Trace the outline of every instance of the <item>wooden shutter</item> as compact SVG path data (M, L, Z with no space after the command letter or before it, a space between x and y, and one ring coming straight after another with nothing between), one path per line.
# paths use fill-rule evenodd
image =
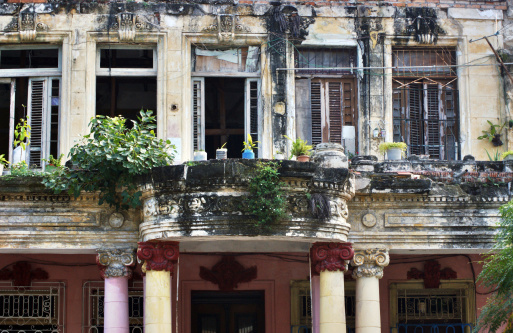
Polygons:
M333 82L329 81L327 84L328 89L327 98L327 102L329 118L328 125L329 131L329 142L342 144L342 99L343 95L341 82Z
M422 85L412 84L408 86L406 91L408 95L407 102L407 110L406 115L410 125L406 135L409 140L409 143L407 142L410 148L410 154L417 155L424 154L423 145L423 123L424 121L422 111Z
M28 115L31 135L29 148L28 149L28 164L39 168L43 167L42 159L47 157L45 153L47 144L46 132L47 112L48 105L47 98L47 79L29 79L28 106Z
M323 119L322 115L323 99L322 92L321 81L312 81L310 87L310 105L311 115L312 137L312 144L316 145L323 142ZM300 96L296 96L296 98L301 98Z
M296 136L305 140L310 144L312 143L312 118L310 110L311 101L310 100L310 95L311 91L310 86L310 79L303 79L295 78L295 105L296 109L295 113L296 125ZM320 123L316 125L320 127Z
M204 150L205 148L204 139L205 141L204 133L205 129L204 118L204 78L194 78L192 81L192 106L193 148L195 150Z
M424 105L425 133L424 135L427 155L428 153L431 158L441 158L440 145L441 141L440 130L441 125L440 122L441 92L438 88L438 84L432 84L424 83Z
M259 79L246 79L245 104L245 131L244 140L246 140L248 134L251 135L253 141L259 141L258 146L262 144L260 139L259 132L259 125L260 121L259 110L259 100L260 90ZM260 156L259 149L255 150L256 157Z

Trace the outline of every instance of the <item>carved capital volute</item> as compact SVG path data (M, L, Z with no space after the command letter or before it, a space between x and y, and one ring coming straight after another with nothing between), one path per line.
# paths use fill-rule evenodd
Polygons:
M352 277L356 279L362 277L372 277L383 278L383 268L389 265L389 256L387 248L368 248L366 249L357 249L355 250L353 259L351 261L351 265L354 266Z
M346 271L348 262L353 256L354 252L351 243L318 242L313 244L310 253L313 271L319 273L322 271Z
M137 254L138 259L145 261L144 267L146 271L152 270L157 271L167 271L173 273L174 265L177 261L179 256L179 242L139 242Z
M99 268L102 278L119 277L124 277L131 278L132 274L133 266L135 266L135 249L131 248L117 248L115 249L101 249L97 250L97 254L96 261Z

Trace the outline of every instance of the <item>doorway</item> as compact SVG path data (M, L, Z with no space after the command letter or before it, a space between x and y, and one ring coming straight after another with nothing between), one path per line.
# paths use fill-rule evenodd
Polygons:
M191 291L192 312L191 317L191 333L265 333L265 315L264 291L245 291L231 292L209 291Z

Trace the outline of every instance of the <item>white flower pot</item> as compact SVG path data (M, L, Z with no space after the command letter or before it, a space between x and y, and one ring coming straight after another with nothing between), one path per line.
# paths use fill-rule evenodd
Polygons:
M4 167L4 164L2 163L0 163L0 177L3 173Z
M207 153L204 151L195 151L194 154L194 161L203 161L207 160Z
M278 160L282 160L286 158L285 157L284 154L278 154L278 153L274 155L274 158Z
M391 148L386 151L387 159L388 160L401 160L402 158L402 150L399 148Z
M221 148L216 150L216 159L226 159L227 157L227 149L225 148Z

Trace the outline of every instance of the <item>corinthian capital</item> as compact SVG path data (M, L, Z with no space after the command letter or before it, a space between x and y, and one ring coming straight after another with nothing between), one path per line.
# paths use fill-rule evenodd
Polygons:
M355 250L354 256L350 264L355 267L352 274L353 278L368 277L372 277L383 278L383 268L389 264L389 256L387 248L368 248L366 249L359 249Z
M163 271L173 272L174 266L178 259L179 255L179 242L139 242L138 245L137 257L141 260L145 260L145 265L143 266L146 270Z
M350 243L318 242L313 244L310 254L313 268L316 273L320 273L322 271L345 271L347 268L347 261L351 259L353 255L353 250Z
M119 248L115 249L103 249L97 250L97 255L96 260L97 264L100 269L101 278L117 277L121 277L123 276L129 278L132 276L132 269L135 264L135 249L130 248L126 248L122 249Z

